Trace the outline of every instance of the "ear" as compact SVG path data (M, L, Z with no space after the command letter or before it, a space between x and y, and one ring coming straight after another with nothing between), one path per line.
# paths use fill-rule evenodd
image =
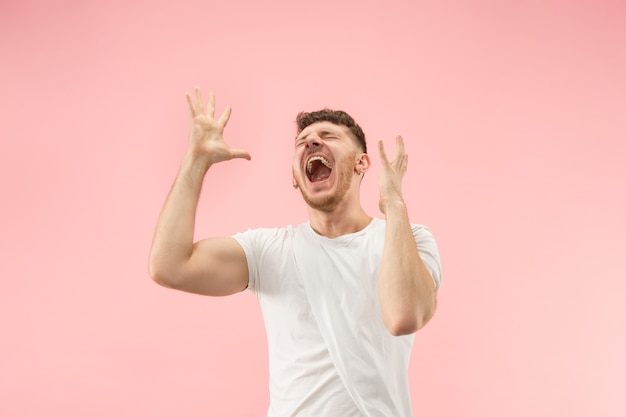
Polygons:
M357 155L357 158L355 166L355 170L359 175L364 173L368 171L371 165L371 162L368 154L364 153Z
M295 179L296 178L292 178L292 182L293 186L294 189L298 189L299 188L297 183Z

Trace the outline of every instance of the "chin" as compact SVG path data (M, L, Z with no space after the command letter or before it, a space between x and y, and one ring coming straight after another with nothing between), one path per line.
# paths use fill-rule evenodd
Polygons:
M314 196L309 194L301 188L300 189L303 198L308 206L313 209L326 212L331 212L344 200L347 192L349 184L344 184L344 187L338 187L330 191L324 192L316 192Z
M339 204L339 200L334 196L330 196L313 199L314 198L310 198L303 193L303 197L308 206L313 209L320 211L326 212L330 212L334 210Z

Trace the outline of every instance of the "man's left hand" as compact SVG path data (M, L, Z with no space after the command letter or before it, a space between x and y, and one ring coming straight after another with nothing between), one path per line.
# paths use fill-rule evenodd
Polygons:
M381 162L382 162L382 170L379 187L380 193L379 208L383 214L386 214L386 209L389 203L397 203L404 204L401 187L403 177L407 169L408 161L408 156L405 152L403 140L401 136L396 136L396 151L393 160L390 162L385 151L382 140L379 140L378 144Z

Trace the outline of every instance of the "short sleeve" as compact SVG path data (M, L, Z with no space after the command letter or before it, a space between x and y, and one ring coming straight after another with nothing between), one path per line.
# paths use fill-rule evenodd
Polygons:
M418 251L420 257L429 271L434 281L437 290L439 289L442 280L441 275L441 271L439 251L434 237L430 230L426 226L412 224L412 231L415 238Z
M247 288L257 295L258 289L258 251L256 250L258 246L256 243L258 234L258 230L249 229L245 232L238 233L232 236L240 245L243 249L245 254L249 273Z

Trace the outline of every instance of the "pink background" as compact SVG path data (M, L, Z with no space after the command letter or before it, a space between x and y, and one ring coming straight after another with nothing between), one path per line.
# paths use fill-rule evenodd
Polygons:
M626 5L619 1L332 1L298 2L282 0L174 1L157 7L150 1L0 1L0 194L2 200L0 222L0 416L262 416L268 405L266 343L258 304L251 293L213 299L168 290L154 284L147 275L147 256L155 222L185 149L189 123L184 93L196 85L216 92L219 110L229 103L234 109L226 134L231 145L248 149L254 159L217 166L206 180L197 228L198 236L231 234L252 227L295 224L306 219L305 205L291 186L290 170L295 113L327 106L348 110L364 126L375 165L364 181L363 202L369 213L377 215L378 137L392 149L395 135L402 132L411 158L404 189L412 220L430 226L439 241L445 277L435 319L417 335L410 372L415 416L626 416L626 167Z

